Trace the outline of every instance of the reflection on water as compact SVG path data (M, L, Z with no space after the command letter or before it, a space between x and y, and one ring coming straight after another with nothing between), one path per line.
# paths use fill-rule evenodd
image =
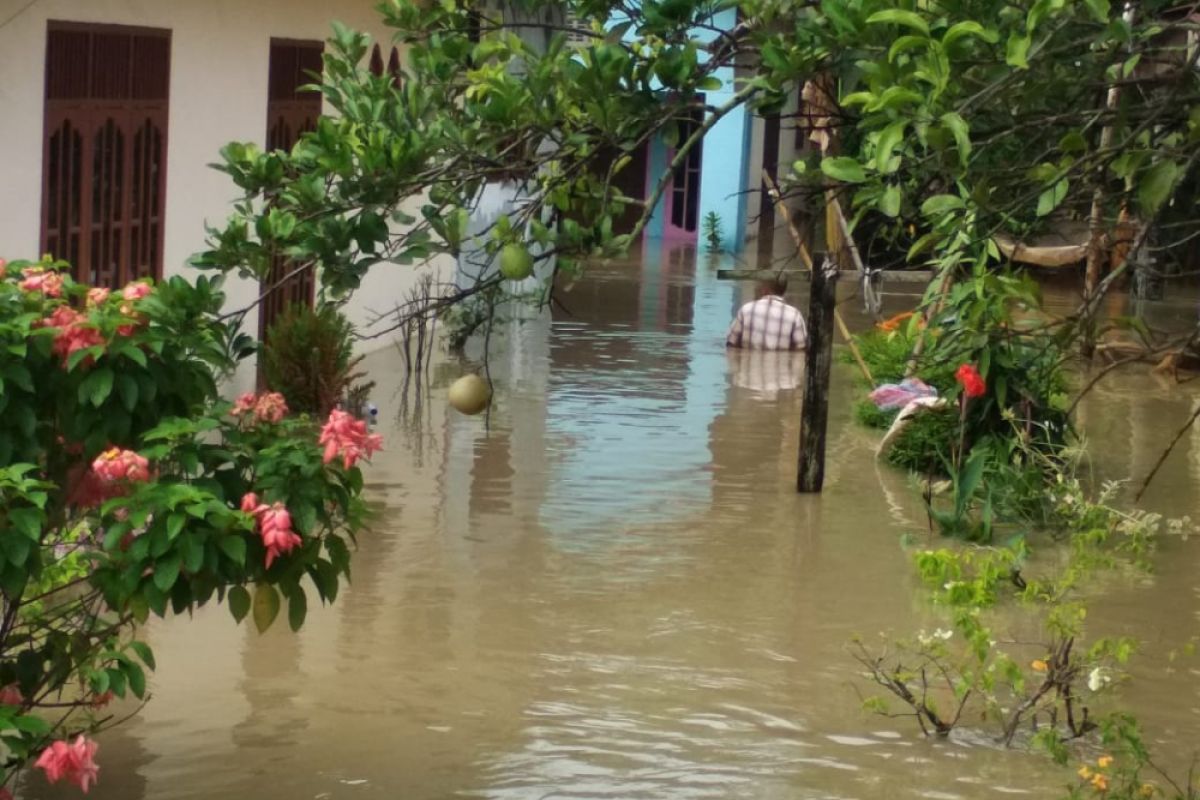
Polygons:
M910 630L932 622L916 597L900 535L923 535L924 516L905 478L874 462L874 435L853 425L848 400L854 375L842 364L835 369L826 492L818 498L793 493L802 364L789 357L750 359L723 350L724 329L749 287L716 281L716 263L649 251L638 264L602 267L563 297L567 311L510 325L497 340L490 368L500 387L491 421L446 414L445 385L460 369L443 363L429 388L401 393L398 355L386 350L369 360L388 449L367 476L381 513L378 530L363 536L352 583L332 609L314 609L299 636L280 628L260 637L217 608L151 628L160 666L152 702L136 721L102 738L100 798L520 798L990 798L1003 791L1043 798L1065 781L1044 759L958 742L925 742L905 722L861 716L844 643L855 634ZM1132 697L1154 705L1144 719L1176 755L1196 737L1200 686L1184 668L1164 675L1157 658L1192 633L1200 613L1195 544L1169 543L1153 593L1115 586L1094 612L1097 623L1147 638L1151 655ZM1110 380L1085 410L1103 477L1141 477L1193 402L1190 388L1148 389L1143 377ZM1151 505L1194 514L1200 469L1200 432L1183 443L1149 497ZM31 796L69 796L46 790L38 778ZM913 298L892 297L890 311L903 310Z

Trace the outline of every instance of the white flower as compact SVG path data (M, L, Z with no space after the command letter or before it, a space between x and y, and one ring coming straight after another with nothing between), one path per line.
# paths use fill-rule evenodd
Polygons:
M948 629L942 629L938 628L933 634L934 637L943 640L943 641L948 640L953 636L953 631Z
M1097 667L1090 672L1087 683L1089 690L1096 693L1111 683L1111 678L1108 674L1107 670L1101 667Z

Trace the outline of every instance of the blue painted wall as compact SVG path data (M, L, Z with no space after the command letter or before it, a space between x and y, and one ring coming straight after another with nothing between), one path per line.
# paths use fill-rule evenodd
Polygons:
M747 213L747 194L752 122L750 113L743 107L726 116L709 131L703 142L698 243L702 247L706 246L703 235L703 220L711 211L720 215L723 238L721 247L728 252L739 252L743 247ZM720 106L730 100L735 91L733 68L723 67L714 73L723 83L722 89L706 92L706 102L711 106ZM649 176L656 177L666 169L668 148L662 140L657 138L651 142L648 163ZM663 233L663 205L660 201L645 231L648 238L661 238ZM736 9L728 9L713 16L712 25L723 30L732 30L736 24ZM718 36L714 30L692 30L692 37L708 43ZM614 15L610 22L613 27L628 18ZM633 30L625 34L627 40L633 37ZM648 181L647 195L652 187Z

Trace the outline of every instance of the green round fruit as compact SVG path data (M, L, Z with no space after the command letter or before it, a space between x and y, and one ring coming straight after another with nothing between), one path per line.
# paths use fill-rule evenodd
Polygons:
M500 272L506 279L515 281L524 280L532 275L534 260L530 252L522 244L506 244L500 252Z
M491 395L490 387L486 381L477 375L471 374L463 377L454 382L449 388L448 399L451 406L461 413L468 415L477 415L487 408Z

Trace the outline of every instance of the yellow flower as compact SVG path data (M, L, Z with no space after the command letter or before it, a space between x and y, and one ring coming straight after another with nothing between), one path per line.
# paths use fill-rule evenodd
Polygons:
M1082 765L1077 772L1081 779L1087 780L1092 777L1093 774L1091 770L1087 765Z
M1048 671L1048 665L1046 661L1038 659L1031 662L1031 668L1036 671L1044 673Z
M1112 764L1114 760L1111 755L1105 755L1100 757L1097 761L1097 765L1102 769L1106 769Z
M1098 791L1103 792L1107 790L1109 784L1108 779L1105 775L1097 773L1091 778L1091 785Z
M1146 783L1139 788L1139 795L1144 798L1149 798L1154 796L1156 790L1154 784Z

